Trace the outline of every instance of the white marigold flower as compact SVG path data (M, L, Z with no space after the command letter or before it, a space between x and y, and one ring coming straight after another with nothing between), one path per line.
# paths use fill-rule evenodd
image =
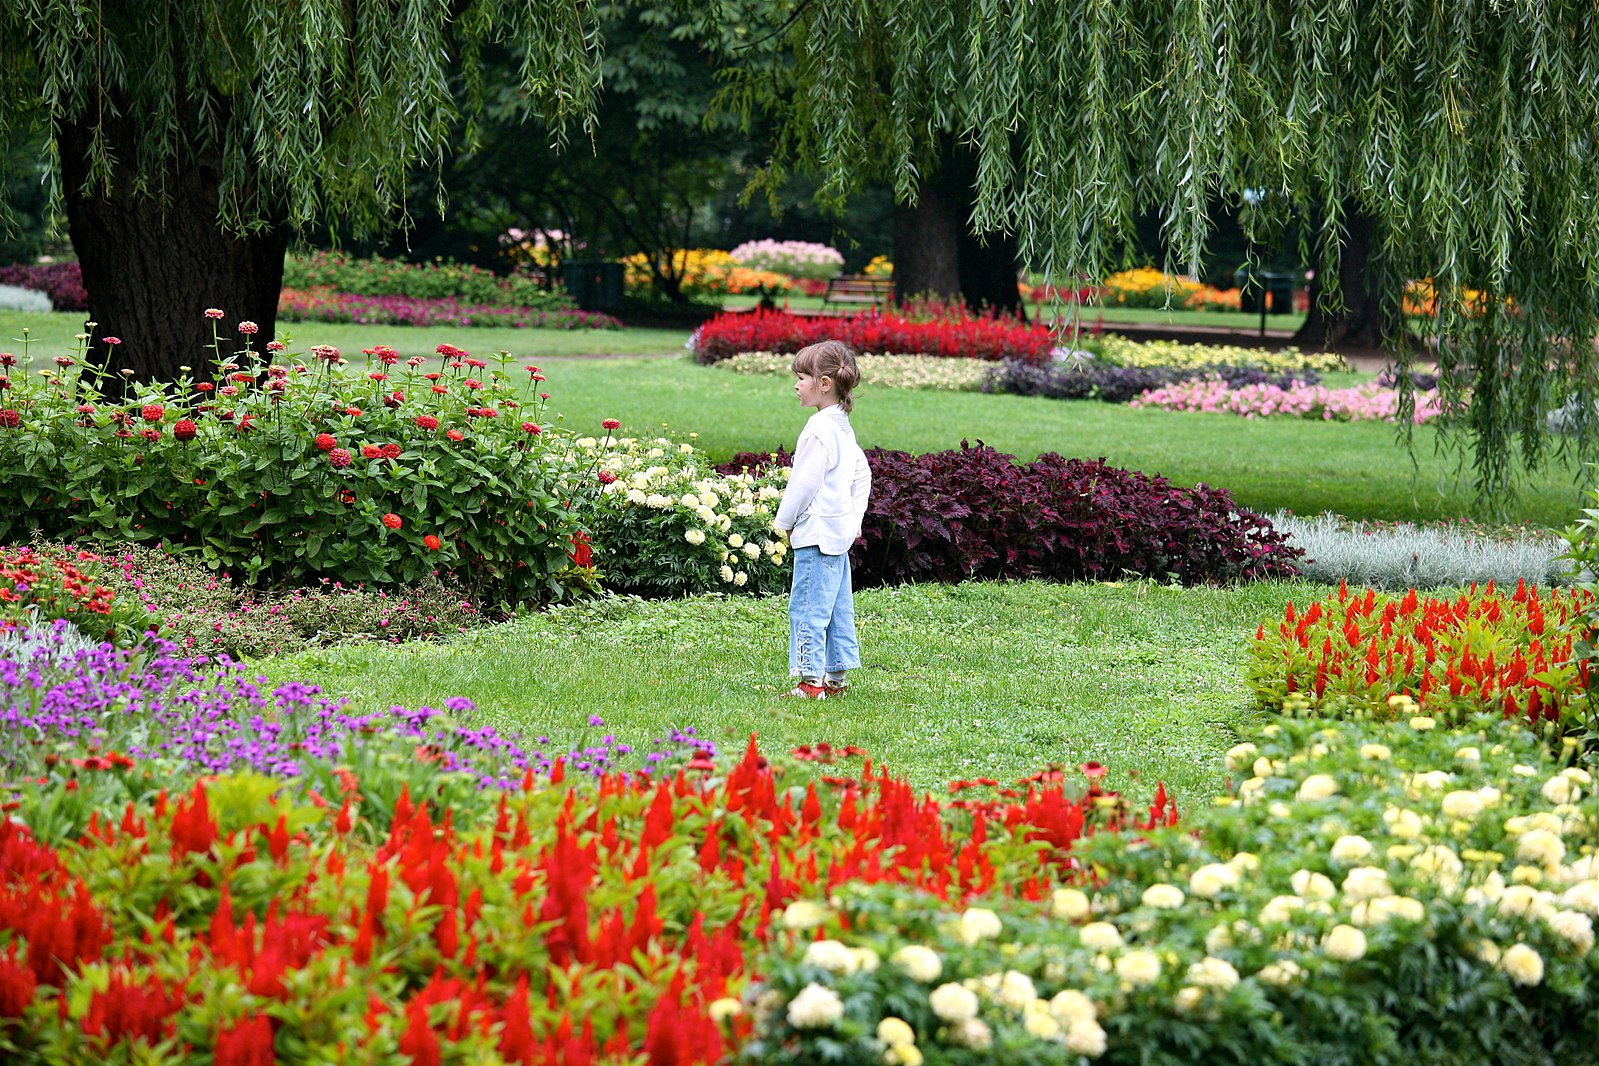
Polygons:
M1326 774L1316 774L1308 777L1301 783L1296 794L1296 800L1307 802L1313 802L1327 799L1339 793L1339 786L1335 778Z
M915 1044L915 1033L912 1027L902 1019L895 1017L886 1017L879 1022L876 1031L877 1039L885 1045L891 1047Z
M738 587L742 587L746 585L748 581L748 574L744 571L737 571L734 575L733 583Z
M719 570L719 575L721 580L726 583L731 583L734 579L734 572L731 567L727 565L722 565Z
M759 558L761 554L761 548L756 544L752 542L746 542L741 549L746 558L751 560L755 560Z
M890 957L890 963L913 980L926 985L938 979L942 971L941 959L935 951L920 945L906 945L893 953Z
M1563 770L1561 775L1584 788L1590 787L1593 782L1593 777L1588 771L1580 767L1573 766Z
M627 495L627 499L630 504L637 505L644 505L647 499L647 495L640 489L634 488L628 491Z
M1302 978L1305 972L1301 966L1292 959L1274 962L1261 969L1257 975L1258 979L1266 984L1277 987L1286 986Z
M706 539L706 535L705 531L698 529L690 529L684 533L684 538L690 545L699 546L703 544Z
M735 533L730 535L727 539L728 546L735 549L743 548L744 542L744 538L739 534Z
M1587 914L1572 910L1561 910L1546 917L1545 921L1552 931L1574 946L1579 956L1586 956L1593 948L1595 941L1594 920Z
M1393 890L1389 884L1387 870L1378 867L1362 866L1350 870L1343 883L1342 889L1346 897L1352 901L1366 900L1393 895Z
M802 960L804 964L816 966L835 974L842 975L854 973L858 968L858 961L850 948L837 940L823 939L809 944Z
M1518 943L1505 950L1499 960L1499 969L1506 973L1515 984L1526 987L1536 986L1542 981L1544 974L1544 966L1543 959L1536 950L1524 944Z
M673 502L671 498L659 493L652 493L647 496L645 503L646 506L653 509L665 509L671 507Z
M790 1025L796 1029L815 1029L830 1028L842 1018L844 1011L843 1003L837 993L831 989L812 983L800 991L788 1005L787 1016Z
M1151 951L1137 950L1126 953L1115 961L1115 971L1118 977L1134 986L1143 986L1151 984L1158 980L1162 969L1159 958Z
M955 1023L950 1026L948 1034L952 1043L975 1050L987 1050L992 1042L992 1033L988 1025L979 1019L972 1017Z
M1231 928L1223 923L1211 928L1206 934L1204 942L1207 953L1214 954L1234 946L1234 942Z
M1249 852L1238 852L1228 861L1228 865L1234 869L1241 875L1256 872L1260 867L1260 861L1257 855Z
M1155 909L1170 910L1180 908L1186 898L1183 892L1175 885L1160 883L1147 887L1142 895L1142 901L1144 905Z
M820 927L827 921L831 914L828 908L808 900L796 900L782 911L781 921L785 928L797 930L808 930Z
M1415 716L1410 719L1409 724L1411 728L1419 732L1432 731L1436 726L1436 722L1434 718L1427 716Z
M984 990L997 1002L1014 1010L1021 1010L1037 999L1036 988L1030 977L1017 971L1008 970L1001 974L987 975L980 983Z
M1051 898L1051 909L1053 916L1059 919L1075 921L1089 915L1091 908L1090 902L1086 894L1075 888L1062 888L1054 891Z
M721 1024L743 1013L742 1003L736 998L724 997L713 1001L707 1007L707 1013L713 1022Z
M700 504L699 498L695 495L691 493L682 495L679 500L680 505L687 508L697 508Z
M1329 900L1336 894L1336 889L1330 878L1318 872L1302 869L1295 872L1290 879L1290 884L1297 895L1308 900Z
M648 471L642 471L633 475L630 481L633 487L641 490L647 488L650 483L651 477Z
M1064 1026L1069 1027L1085 1022L1094 1022L1098 1015L1094 1004L1083 992L1073 989L1067 989L1058 993L1049 1001L1048 1010Z
M1574 802L1576 798L1580 797L1581 790L1576 783L1569 778L1562 775L1557 775L1547 780L1541 788L1541 794L1548 801L1554 804L1565 804Z
M1390 896L1357 902L1352 909L1352 921L1359 926L1367 926L1383 924L1397 917L1410 922L1421 922L1425 917L1425 906L1419 901L1405 896Z
M1518 836L1534 830L1544 830L1559 836L1563 829L1563 821L1561 817L1549 811L1540 811L1526 815L1516 816L1506 819L1504 826L1507 835Z
M680 454L691 454L694 450L693 445L683 441L676 446Z
M1407 786L1415 795L1421 792L1440 791L1448 785L1453 779L1454 775L1446 771L1437 770L1414 773L1410 775Z
M883 1057L884 1066L924 1066L925 1059L921 1051L915 1045L907 1044L890 1047L886 1050Z
M1363 957L1367 949L1367 941L1365 935L1358 929L1348 924L1338 924L1331 929L1323 939L1322 947L1325 954L1336 961L1347 962L1355 961Z
M971 945L983 940L998 937L1003 931L1003 924L997 915L991 910L980 908L969 908L962 914L959 925L959 935L964 944Z
M1358 835L1344 835L1337 838L1330 850L1330 857L1335 861L1348 863L1360 860L1371 854L1373 847L1367 839Z
M1566 848L1558 833L1539 828L1531 830L1522 835L1517 844L1516 856L1519 861L1535 863L1544 867L1558 864L1565 856Z
M707 525L715 524L716 519L716 513L708 506L702 504L695 509L695 514L701 521Z
M756 506L751 502L741 502L735 506L734 512L737 516L745 518L752 517L756 512Z
M1035 1000L1026 1009L1023 1016L1023 1024L1025 1032L1037 1039L1054 1042L1060 1042L1064 1040L1066 1029L1049 1012L1043 1001Z
M1220 895L1224 891L1237 886L1240 878L1239 871L1231 864L1212 863L1200 867L1191 874L1189 881L1189 891L1197 897L1212 899Z
M934 1014L942 1020L949 1023L957 1023L976 1018L979 1006L977 997L973 992L956 983L946 983L935 989L929 996L929 1005Z
M1492 786L1485 786L1477 790L1478 796L1482 799L1484 807L1491 807L1495 806L1500 802L1502 795L1500 790Z
M1297 895L1280 895L1272 898L1261 910L1258 919L1261 924L1266 925L1287 923L1291 921L1294 913L1304 908L1305 900Z
M1180 1012L1186 1013L1197 1009L1203 1001L1205 994L1203 989L1191 986L1185 986L1176 993L1173 1000L1175 1008Z
M1490 940L1483 939L1475 942L1470 949L1477 958L1492 967L1497 967L1501 957L1501 952L1497 944Z
M1251 766L1254 760L1259 753L1257 746L1251 743L1241 743L1229 749L1225 756L1225 765L1229 772L1236 773L1241 773L1244 768Z
M1283 764L1279 761L1275 763L1268 758L1263 756L1256 759L1251 768L1253 774L1259 777L1268 778L1281 769Z
M1481 752L1477 747L1471 746L1466 746L1457 750L1455 754L1457 761L1473 764L1480 763L1481 759Z
M1187 972L1187 981L1194 986L1224 990L1236 986L1240 980L1239 972L1228 961L1212 956L1208 956L1203 959L1190 965Z
M1068 1051L1091 1058L1096 1058L1104 1054L1107 1048L1107 1036L1102 1027L1095 1021L1086 1021L1072 1026L1067 1030L1065 1042Z
M1484 806L1481 797L1473 790L1458 790L1447 793L1443 798L1441 806L1442 813L1447 817L1460 820L1470 820L1476 818L1481 812Z
M1426 825L1418 812L1404 808L1389 807L1384 813L1383 817L1389 828L1391 834L1402 839L1413 839L1421 835Z
M1450 848L1444 845L1434 845L1423 850L1411 862L1412 868L1423 875L1436 880L1451 879L1459 875L1463 870L1463 864L1457 854Z
M1359 753L1363 759L1374 761L1387 761L1391 756L1391 750L1388 746L1378 743L1368 743L1360 746Z
M1592 915L1599 915L1599 880L1581 881L1567 889L1561 897L1561 901L1566 907Z
M1555 909L1552 903L1553 895L1526 884L1514 884L1503 888L1497 899L1497 912L1502 915L1541 918L1552 914Z
M1108 922L1099 921L1086 924L1079 931L1079 939L1083 946L1094 951L1109 951L1122 946L1122 938L1116 926Z

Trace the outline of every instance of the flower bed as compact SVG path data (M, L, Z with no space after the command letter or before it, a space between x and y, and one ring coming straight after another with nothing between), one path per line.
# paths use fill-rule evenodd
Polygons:
M942 391L976 391L982 386L989 369L985 363L972 360L943 359L917 354L901 355L857 354L862 387L926 389ZM717 363L719 367L741 374L791 375L792 355L767 352L745 352Z
M1332 388L1316 385L1295 385L1285 389L1270 385L1255 385L1232 389L1226 381L1203 379L1175 383L1150 390L1131 400L1131 406L1180 411L1226 413L1247 417L1291 417L1330 421L1376 421L1397 422L1401 416L1399 392L1372 382L1348 388ZM1414 393L1410 422L1421 425L1443 415L1442 400L1436 391Z
M1110 365L1134 367L1209 368L1225 366L1249 367L1273 374L1286 374L1304 371L1324 373L1350 370L1337 353L1306 354L1293 347L1271 350L1233 345L1185 344L1168 341L1135 341L1113 334L1104 334L1085 341L1102 362Z
M377 257L354 258L337 251L317 251L305 256L291 255L285 259L283 284L286 289L320 291L374 297L402 297L419 302L452 300L464 304L495 308L519 308L552 311L573 309L574 305L565 292L549 290L531 276L521 273L499 275L475 266L446 260L414 263Z
M1158 308L1169 306L1183 306L1189 295L1204 288L1203 284L1191 279L1167 274L1151 267L1146 266L1112 274L1104 280L1107 302L1120 306Z
M1289 719L1229 751L1228 764L1246 780L1174 829L1154 829L1132 846L1125 836L1096 835L1072 845L1081 870L1040 905L1016 899L974 901L965 910L904 890L872 885L834 889L818 929L770 937L752 965L765 978L745 996L756 1026L744 1054L763 1063L873 1062L942 1064L1104 1062L1447 1064L1518 1061L1589 1065L1599 1060L1599 1016L1591 1007L1599 970L1592 922L1599 909L1599 809L1589 772L1550 755L1531 735L1496 727L1460 734L1348 723L1337 726Z
M1155 367L1103 365L1085 360L1075 362L1057 362L1044 366L1035 366L1014 359L988 368L982 383L982 391L1024 395L1037 395L1063 399L1093 399L1114 403L1128 403L1148 391L1178 383L1202 379L1217 381L1230 390L1250 387L1286 389L1315 384L1319 378L1315 370L1300 370L1277 374L1249 366Z
M738 264L749 269L777 273L791 278L825 281L843 271L843 254L826 245L814 242L765 240L748 241L732 249L729 255Z
M306 290L284 289L279 297L278 314L288 321L319 321L371 325L429 326L571 329L623 329L621 321L607 314L560 307L544 308L461 303L456 298L425 298L391 295L360 295L321 288Z
M1247 680L1261 706L1277 708L1294 699L1321 715L1391 717L1396 696L1412 701L1425 714L1456 723L1486 711L1541 729L1546 722L1574 732L1592 713L1586 693L1587 665L1572 661L1572 625L1595 600L1591 593L1558 589L1542 592L1521 582L1508 598L1490 582L1453 598L1421 597L1412 589L1401 597L1368 589L1352 595L1345 586L1303 609L1288 603L1283 621L1257 629Z
M770 529L788 472L782 469L763 475L717 472L689 442L674 442L665 438L605 440L581 437L575 445L596 469L601 491L580 505L579 515L592 533L594 562L608 588L651 595L674 595L712 591L755 593L779 591L787 587L787 543Z
M119 595L116 589L106 584L107 561L94 553L55 546L10 548L0 545L0 635L60 620L68 621L91 640L125 643L135 640L155 622L133 595Z
M793 288L793 280L786 274L741 265L728 252L717 249L683 249L671 254L670 269L678 273L683 296L717 299L724 296L760 292L775 295L785 294ZM648 257L642 252L623 258L625 286L629 296L647 296L655 289L655 280Z
M403 362L389 347L367 349L364 364L348 368L336 348L313 347L309 366L292 360L266 365L248 346L254 324L240 323L247 350L216 361L215 380L138 384L121 397L82 372L81 359L61 357L49 376L8 379L0 428L0 544L38 530L59 540L150 543L254 582L309 583L322 576L350 583L415 584L438 570L453 575L481 601L514 603L560 596L577 525L556 489L572 456L543 425L544 399L509 381L513 369L502 361L498 371L450 344L440 346L444 369L423 374L421 357ZM543 375L531 366L524 371L536 385Z
M842 317L797 316L784 311L756 311L752 313L722 314L703 324L690 339L690 349L700 363L714 363L744 352L771 352L791 355L804 346L826 339L843 339L858 351L886 354L923 354L947 358L996 359L1015 358L1039 364L1047 359L1055 341L1049 330L1004 318L962 315L928 320L906 318L894 313L872 313Z
M20 264L0 267L0 285L16 286L43 293L48 296L54 311L87 311L88 303L86 291L83 286L80 263L75 261L44 265Z

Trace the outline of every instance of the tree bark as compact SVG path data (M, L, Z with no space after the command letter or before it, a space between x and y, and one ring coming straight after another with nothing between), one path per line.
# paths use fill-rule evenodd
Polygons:
M1321 277L1313 278L1309 290L1309 309L1306 321L1292 338L1296 345L1314 350L1356 348L1379 350L1384 346L1384 324L1380 297L1371 284L1376 273L1373 267L1375 220L1351 204L1345 204L1344 236L1340 250L1339 293L1342 299L1342 309L1329 314L1321 308Z
M235 327L240 320L252 320L260 327L253 344L258 352L273 338L289 233L282 223L243 237L224 233L218 224L222 161L214 154L180 156L165 175L164 187L153 196L135 191L131 164L117 169L108 188L85 188L90 126L63 123L57 133L70 238L80 261L95 338L116 337L122 341L103 358L113 372L132 369L131 381L174 379L186 365L198 379L212 376L213 322L204 315L206 308L220 308L227 316L215 324L222 338L220 354L229 357L242 346ZM117 159L133 159L135 144L109 121L103 127ZM108 350L98 345L97 357Z
M917 203L913 206L896 204L894 218L894 286L896 302L902 305L908 300L928 295L946 301L960 300L973 312L988 309L1022 313L1017 276L1017 240L1012 234L972 234L969 220L974 199L975 161L969 151L945 136L935 168L919 182Z

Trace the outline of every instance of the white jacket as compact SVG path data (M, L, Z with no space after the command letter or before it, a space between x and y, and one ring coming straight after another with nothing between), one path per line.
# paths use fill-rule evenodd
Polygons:
M791 476L782 498L774 525L791 532L790 547L817 546L824 555L845 555L860 534L870 492L871 474L864 453L857 443L847 413L837 404L819 410L808 419L796 445Z

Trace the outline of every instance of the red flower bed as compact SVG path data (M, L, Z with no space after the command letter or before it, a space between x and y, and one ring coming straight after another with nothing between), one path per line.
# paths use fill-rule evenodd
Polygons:
M1262 703L1278 707L1294 696L1345 711L1358 709L1378 717L1391 717L1390 696L1409 696L1423 713L1457 723L1475 713L1492 712L1536 726L1571 718L1587 686L1587 663L1572 662L1572 624L1595 599L1589 592L1552 590L1541 593L1521 582L1508 598L1491 583L1479 590L1475 585L1455 599L1422 598L1412 589L1399 599L1370 589L1352 595L1346 587L1300 612L1290 601L1280 624L1257 629L1248 681Z
M103 1046L165 1042L228 1062L271 1062L273 1040L303 1060L337 1061L349 1045L396 1048L414 1064L437 1063L442 1045L475 1046L508 1062L578 1064L635 1055L657 1065L719 1062L750 1030L747 1016L713 1021L709 1005L750 982L749 960L790 901L823 899L843 881L901 884L952 902L993 890L1040 900L1062 881L1084 879L1067 849L1086 834L1175 824L1176 812L1164 795L1139 819L1090 773L1082 796L1068 795L1060 772L1045 773L986 799L942 804L882 770L823 777L797 797L752 744L722 778L699 776L718 764L699 759L667 780L614 776L573 787L559 773L510 793L454 795L442 814L401 793L392 810L365 811L359 790L338 804L314 795L297 805L264 779L238 775L204 780L179 799L130 802L121 817L92 815L72 847L46 848L14 821L0 822L0 932L12 945L0 959L0 1009L22 1022L4 1034L22 1054L88 1036ZM18 813L60 809L75 781L38 790ZM833 761L821 745L798 753L809 761Z
M743 352L793 353L810 344L829 339L843 339L859 352L877 354L923 354L942 357L991 360L1018 359L1035 364L1047 363L1055 339L1047 329L1008 318L954 314L928 319L873 313L844 317L799 316L783 311L758 311L718 315L701 326L689 342L698 362L713 363Z
M117 599L114 589L100 582L99 570L107 560L88 551L43 551L32 548L0 548L0 634L35 623L47 623L60 619L68 620L86 635L97 641L126 641L143 633L155 623L139 604Z

